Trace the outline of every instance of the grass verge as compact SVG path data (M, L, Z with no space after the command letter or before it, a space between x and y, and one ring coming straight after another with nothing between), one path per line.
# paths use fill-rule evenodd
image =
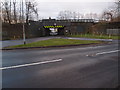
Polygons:
M20 45L18 45L6 47L4 48L22 48L26 47L24 48L29 47L41 47L50 46L54 46L67 45L72 45L85 44L97 43L101 43L101 41L97 41L83 40L79 40L65 39L51 39L47 40L41 41L25 44L24 46L24 44Z
M120 39L120 36L114 36L102 35L98 35L86 34L83 34L79 35L68 35L68 37L76 37L89 38L102 39L118 39L116 40Z

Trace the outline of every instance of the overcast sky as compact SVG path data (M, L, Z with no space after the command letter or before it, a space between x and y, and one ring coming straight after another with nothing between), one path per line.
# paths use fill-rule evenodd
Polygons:
M78 12L83 14L84 12L84 14L87 13L95 13L99 14L103 12L103 10L108 9L108 8L113 6L115 0L34 0L38 3L37 7L38 7L39 16L44 18L48 18L50 17L55 18L57 17L59 12L61 11L68 10Z

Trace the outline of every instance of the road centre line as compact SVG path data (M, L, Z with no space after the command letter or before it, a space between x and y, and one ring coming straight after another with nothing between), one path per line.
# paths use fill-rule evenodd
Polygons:
M120 50L114 50L116 51L111 51L98 53L94 54L86 55L87 56L93 56L105 54L117 52L119 52Z
M120 50L114 50L116 51L112 51L106 52L96 53L96 55L100 55L105 54L112 53L120 51Z
M58 62L63 60L61 59L55 59L57 60L46 61L33 63L27 64L18 65L14 66L4 67L0 68L0 70L3 70L10 69L23 67L36 65L49 63Z

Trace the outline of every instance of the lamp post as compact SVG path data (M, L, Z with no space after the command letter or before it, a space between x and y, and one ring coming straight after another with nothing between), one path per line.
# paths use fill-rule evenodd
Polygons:
M120 11L120 1L118 1L118 19L119 21Z
M23 21L23 41L25 45L26 43L25 32L25 26Z
M24 21L24 17L23 4L23 0L22 1L22 22L23 26L22 24L23 28L23 43L26 44L25 31L25 26Z
M1 21L0 22L0 40L2 40L2 19L3 21L2 14L2 8L3 4L4 3L0 2L0 15L1 13L0 17ZM2 48L2 43L0 43L0 48Z

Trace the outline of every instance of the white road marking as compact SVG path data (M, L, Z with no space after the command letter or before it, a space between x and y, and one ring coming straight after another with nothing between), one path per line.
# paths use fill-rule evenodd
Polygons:
M100 55L105 54L112 53L120 51L120 50L114 50L116 51L112 51L106 52L96 53L96 55Z
M105 54L117 52L119 52L120 50L114 50L116 51L111 51L98 53L89 55L86 55L87 57L90 56L100 55Z
M62 61L62 59L58 59L56 60L46 61L33 63L20 65L13 66L5 67L0 68L0 70L10 69L14 68L18 68L23 67L36 65L41 64L51 63L56 62Z

